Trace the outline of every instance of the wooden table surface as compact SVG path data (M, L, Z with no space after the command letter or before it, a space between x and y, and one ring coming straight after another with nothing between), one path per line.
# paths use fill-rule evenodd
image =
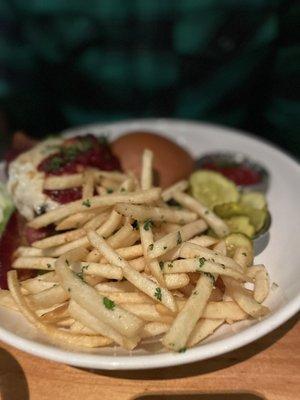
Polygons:
M275 331L253 343L240 349L212 359L195 363L188 365L157 370L139 371L124 371L120 372L85 370L45 360L29 355L0 342L0 400L63 400L67 399L96 400L123 400L136 399L146 394L158 394L154 399L199 400L258 400L264 398L270 400L300 400L300 331L299 314ZM199 393L230 393L223 396L201 395ZM155 400L150 396L147 400ZM243 393L238 395L233 393Z

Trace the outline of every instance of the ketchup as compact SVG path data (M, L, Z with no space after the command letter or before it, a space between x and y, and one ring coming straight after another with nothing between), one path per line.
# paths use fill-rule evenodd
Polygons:
M228 165L211 162L208 162L203 164L202 168L212 170L220 173L224 176L236 183L238 185L251 185L259 183L261 180L261 175L256 171L245 165L229 164Z
M82 197L82 188L80 187L76 187L74 188L59 190L44 190L44 193L48 196L53 200L61 204L64 204L81 199Z
M90 134L83 136L78 136L70 139L66 139L59 148L57 152L44 159L38 166L38 170L45 172L48 175L56 175L73 174L81 171L88 166L103 170L111 171L112 170L120 170L120 164L117 158L113 155L107 142L101 138L99 139Z
M114 170L121 170L118 158L113 155L107 142L102 138L99 139L89 133L88 135L66 139L58 149L58 151L44 159L38 166L38 170L46 173L46 175L63 175L81 172L87 167L94 167L98 169L109 171ZM56 190L45 190L44 193L57 202L63 204L80 199L82 195L81 188L70 188L72 189Z

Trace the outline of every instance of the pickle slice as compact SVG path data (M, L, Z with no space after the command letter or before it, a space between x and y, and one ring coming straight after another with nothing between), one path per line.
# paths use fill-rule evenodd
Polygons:
M192 196L199 200L202 204L211 209L212 209L217 205L226 203L231 202L236 202L239 198L239 193L235 184L231 181L226 178L222 175L216 172L207 170L198 170L192 174L190 178L190 182L191 192Z
M264 226L267 215L267 210L265 209L259 210L261 209L256 209L248 205L242 203L236 202L227 203L222 205L218 205L214 207L215 213L222 218L226 218L227 219L236 216L245 216L249 217L251 225L253 225L255 229L255 232L257 232Z
M267 208L267 204L265 196L262 193L258 192L246 192L241 195L240 201L241 203L249 206L255 208L253 209L257 209L261 210Z
M254 236L255 232L255 228L254 227L250 222L250 221L249 217L245 216L234 216L228 219L225 219L226 224L229 226L231 232L234 233L240 233L244 234L250 238Z
M227 249L227 254L229 257L233 257L235 252L236 248L241 247L243 247L247 249L252 255L253 251L253 246L251 240L241 233L232 233L225 238L225 241Z

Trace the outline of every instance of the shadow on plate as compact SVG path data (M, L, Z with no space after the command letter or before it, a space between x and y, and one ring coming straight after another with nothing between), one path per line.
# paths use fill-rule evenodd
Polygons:
M158 369L142 370L124 370L118 371L96 370L90 369L87 371L97 374L107 376L118 379L151 380L158 380L174 379L178 379L190 376L195 376L208 373L226 368L234 365L252 357L271 346L284 336L296 323L298 321L300 314L298 313L284 324L272 332L258 340L241 348L217 357L208 360L200 361L186 365L182 365Z
M160 393L156 394L139 396L134 398L133 400L264 400L265 398L255 394L243 392L244 393L236 393L229 392L225 393L218 393L212 394L208 393L196 394L198 393L167 394Z
M5 366L4 371L0 376L0 396L1 400L29 400L29 390L27 381L23 370L21 366L15 358L7 351L3 349L0 349L0 364L2 367Z

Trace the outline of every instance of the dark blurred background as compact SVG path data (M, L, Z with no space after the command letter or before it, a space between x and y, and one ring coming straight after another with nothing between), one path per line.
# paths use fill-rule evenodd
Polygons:
M300 29L300 2L277 0L77 0L0 0L0 128L2 145L7 143L13 131L21 129L36 137L42 137L70 126L95 122L147 117L173 117L207 121L244 129L270 140L296 156L300 157L300 109L299 105Z

